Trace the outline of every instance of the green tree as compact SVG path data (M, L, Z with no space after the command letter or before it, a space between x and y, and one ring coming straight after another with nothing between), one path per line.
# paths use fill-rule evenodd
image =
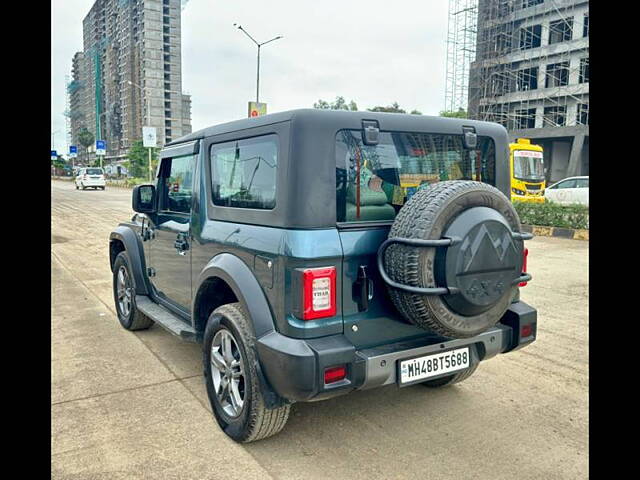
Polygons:
M78 141L83 148L81 155L86 157L87 152L87 148L93 144L95 140L94 134L85 127L84 126L80 132L79 131L78 137Z
M131 176L139 178L146 178L148 175L148 166L149 158L148 149L143 146L142 139L134 142L130 148L127 156L128 160L125 164ZM158 148L152 148L152 170L155 170L158 160Z
M458 111L440 111L439 115L443 117L457 118L461 118L465 119L468 118L467 113L463 108L459 108Z
M374 112L399 113L408 113L399 106L398 102L394 102L392 105L384 106L376 106L366 110ZM415 109L409 113L417 115L421 115L423 114L419 111Z
M317 109L343 110L352 111L357 111L358 109L357 104L352 99L348 104L343 96L337 96L335 102L330 103L321 99L312 106Z

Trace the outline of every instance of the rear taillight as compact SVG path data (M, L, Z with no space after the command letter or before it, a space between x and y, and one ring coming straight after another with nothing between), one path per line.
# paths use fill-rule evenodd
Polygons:
M528 250L526 247L523 252L523 262L522 271L523 273L527 273L527 264ZM522 282L518 284L519 287L523 287L527 285L527 282Z
M303 294L302 307L302 320L310 320L318 318L335 316L336 312L336 271L335 267L324 267L320 268L305 269L302 274L302 286Z
M334 367L325 369L324 374L324 383L327 384L334 383L338 381L343 380L346 376L346 366L342 366Z
M525 338L531 336L533 332L533 328L531 324L527 324L529 325L523 325L521 328L521 338Z

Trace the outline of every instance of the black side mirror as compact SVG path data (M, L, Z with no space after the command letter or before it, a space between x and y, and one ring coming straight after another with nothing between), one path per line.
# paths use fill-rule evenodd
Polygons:
M139 185L134 187L132 194L132 208L135 212L142 213L151 213L155 212L155 198L156 194L154 185Z

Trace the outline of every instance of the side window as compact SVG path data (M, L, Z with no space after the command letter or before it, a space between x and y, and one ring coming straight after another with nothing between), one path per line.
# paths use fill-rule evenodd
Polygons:
M585 179L577 179L576 189L577 188L588 188L589 186L589 179L587 178Z
M193 185L194 155L187 155L163 160L160 171L160 182L158 183L160 191L160 210L182 213L190 213Z
M276 134L211 145L211 151L212 193L214 205L231 207L261 209L274 209L276 200L276 178L278 159L278 139Z
M570 179L572 180L567 180L560 183L553 188L560 189L575 188L576 186L576 180L574 179Z

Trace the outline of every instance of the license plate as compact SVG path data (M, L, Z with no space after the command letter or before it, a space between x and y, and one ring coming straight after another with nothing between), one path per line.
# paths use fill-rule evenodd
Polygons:
M413 382L444 374L466 369L470 366L470 359L469 348L465 347L444 352L401 361L399 369L400 373L400 385Z

